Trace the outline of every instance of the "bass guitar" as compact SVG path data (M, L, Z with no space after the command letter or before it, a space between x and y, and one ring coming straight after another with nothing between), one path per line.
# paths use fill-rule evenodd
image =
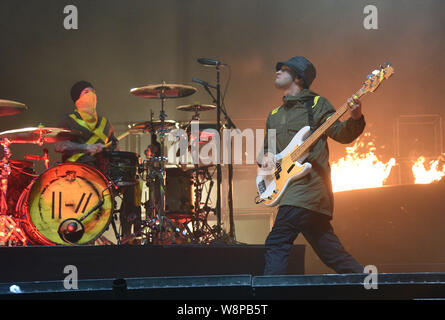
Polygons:
M256 180L256 184L258 191L257 204L262 203L267 206L273 206L278 205L280 199L290 182L299 179L308 174L312 167L310 163L304 161L309 154L309 149L339 118L349 110L349 105L345 103L314 132L310 135L310 127L306 126L299 130L285 149L278 154L274 155L274 159L275 167L268 170L259 168ZM380 70L374 70L367 78L363 85L352 97L359 98L370 92L375 92L382 82L393 74L394 70L389 62L385 66L381 66Z

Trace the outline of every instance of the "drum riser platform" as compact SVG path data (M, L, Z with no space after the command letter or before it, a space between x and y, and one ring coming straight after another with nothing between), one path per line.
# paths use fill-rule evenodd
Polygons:
M64 269L68 264L77 267L79 280L92 279L106 279L148 277L185 276L247 274L262 275L264 267L264 246L258 245L209 245L189 245L105 246L59 246L49 247L45 246L25 247L0 247L0 283L38 281L56 281L65 279ZM288 274L304 274L304 261L305 245L294 245L290 254Z

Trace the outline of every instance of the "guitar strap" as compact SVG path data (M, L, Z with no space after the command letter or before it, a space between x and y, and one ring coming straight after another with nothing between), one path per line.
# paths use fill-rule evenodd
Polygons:
M315 107L314 103L314 99L309 99L309 100L304 103L306 104L304 104L307 110L308 116L308 121L310 128L311 135L316 129L314 125L313 108L314 107Z
M320 96L317 96L305 102L305 104L304 104L307 110L308 116L308 123L310 127L310 134L311 134L317 129L315 126L314 122L313 109L316 105L318 101L319 97ZM311 152L315 144L308 150Z

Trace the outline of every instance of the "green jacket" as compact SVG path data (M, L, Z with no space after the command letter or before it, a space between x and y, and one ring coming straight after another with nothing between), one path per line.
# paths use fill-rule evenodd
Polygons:
M329 153L327 141L327 136L343 144L348 144L354 141L363 131L365 127L365 121L363 116L357 120L350 118L343 122L336 121L326 132L313 146L309 155L305 161L312 163L312 170L305 176L289 184L279 202L279 206L288 205L306 208L313 211L325 214L332 217L334 205L329 160ZM286 97L296 102L288 102L275 109L269 114L266 124L266 132L264 146L265 153L273 150L268 150L268 140L267 129L276 129L276 153L280 153L290 142L296 133L303 127L309 125L308 120L308 113L304 103L309 100L314 100L317 94L308 89L304 89L296 97ZM316 104L313 108L314 126L319 127L329 117L337 111L326 98L320 96Z

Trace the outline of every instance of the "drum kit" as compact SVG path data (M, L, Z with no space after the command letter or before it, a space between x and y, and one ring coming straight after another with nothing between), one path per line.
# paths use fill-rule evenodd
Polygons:
M166 136L179 125L176 121L166 119L164 108L166 99L180 98L192 95L197 91L194 87L184 85L163 83L131 89L130 93L136 97L161 100L160 120L153 120L153 112L150 121L135 123L122 135L116 139L120 140L129 134L140 133L153 135L146 153L147 159L142 162L136 153L117 151L105 151L99 154L96 168L80 163L59 163L49 168L48 150L44 149L43 156L27 155L24 160L11 159L10 144L42 144L73 140L81 132L55 127L31 127L0 132L0 141L3 151L1 171L0 214L0 245L9 246L48 245L76 245L110 243L102 234L112 225L118 244L133 243L143 244L196 243L208 243L217 239L220 230L215 226L210 226L207 221L208 215L216 209L209 207L210 195L214 183L211 174L212 165L187 167L166 167L168 158L164 152ZM125 187L140 186L140 182L145 182L150 195L146 202L136 201L145 208L145 218L130 236L122 238L115 225L116 199ZM217 109L214 105L194 104L178 106L177 110L193 113L192 120L181 124L184 129L190 126L191 121L199 121L200 113ZM16 115L28 109L25 105L18 102L0 99L0 116ZM33 163L27 160L44 160L46 170L41 174L35 174ZM204 185L207 192L204 200Z

